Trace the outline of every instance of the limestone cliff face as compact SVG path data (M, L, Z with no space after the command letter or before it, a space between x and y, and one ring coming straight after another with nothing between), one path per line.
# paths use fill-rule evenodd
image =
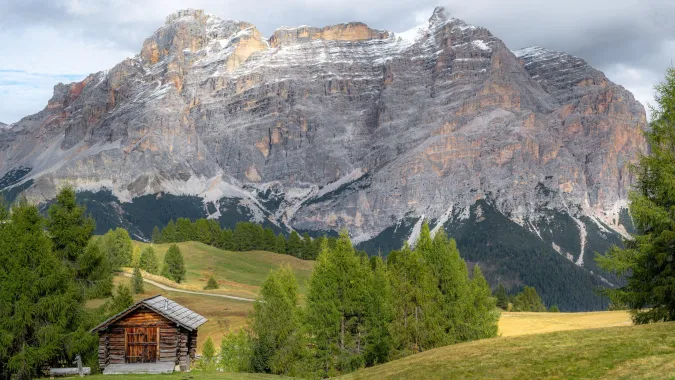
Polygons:
M140 53L107 71L93 74L80 83L58 84L47 107L0 134L0 177L21 168L31 168L22 181L35 181L24 193L37 201L51 198L59 186L67 181L83 189L109 189L124 202L145 194L165 193L199 195L206 207L226 199L242 199L254 212L281 226L314 230L349 229L357 241L366 241L405 218L428 219L439 225L465 219L476 200L485 200L510 219L538 235L552 212L563 213L579 224L580 239L585 240L583 216L603 227L623 232L618 216L632 179L626 167L645 146L640 130L646 125L645 112L631 94L576 57L535 47L513 52L487 30L450 17L439 7L427 23L401 34L373 29L359 22L323 27L280 28L268 40L250 23L220 20L201 11L185 10L168 17L166 23L144 42ZM583 264L583 244L580 252L567 252L578 265Z

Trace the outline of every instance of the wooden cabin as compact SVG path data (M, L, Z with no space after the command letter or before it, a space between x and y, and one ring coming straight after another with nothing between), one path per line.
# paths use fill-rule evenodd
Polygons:
M161 295L157 295L140 301L123 311L115 315L91 330L99 335L99 364L104 373L119 373L112 368L123 368L130 373L135 368L151 368L148 363L157 363L157 367L172 370L178 365L181 371L189 371L190 363L195 357L197 346L197 328L206 322L206 318Z

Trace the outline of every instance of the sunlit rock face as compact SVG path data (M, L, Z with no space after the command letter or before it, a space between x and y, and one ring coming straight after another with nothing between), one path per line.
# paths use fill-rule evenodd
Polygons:
M538 235L550 212L563 213L578 224L579 239L585 240L584 216L606 229L624 233L618 217L632 179L626 167L646 145L640 132L646 123L644 109L627 91L578 58L536 47L513 52L486 29L469 25L437 8L427 23L403 33L377 30L357 22L324 27L281 27L268 39L249 23L220 19L198 10L183 10L167 17L166 23L144 42L139 54L77 83L55 85L54 95L44 110L0 130L0 176L28 172L11 186L33 182L23 192L30 199L41 201L52 198L57 188L67 182L82 190L108 189L123 203L148 194L194 195L203 198L205 210L224 199L240 199L254 220L265 220L286 229L333 230L347 227L357 242L365 241L407 218L425 218L439 225L467 218L471 206L483 199L509 219ZM578 252L560 252L583 266L583 248Z

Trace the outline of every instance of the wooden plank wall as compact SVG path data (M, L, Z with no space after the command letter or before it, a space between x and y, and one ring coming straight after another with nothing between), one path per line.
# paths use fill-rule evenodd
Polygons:
M130 327L158 327L160 332L159 341L159 362L170 362L178 364L178 358L179 348L177 345L178 341L179 331L175 323L156 313L147 309L139 309L111 325L104 331L100 333L99 342L99 363L103 369L109 364L124 364L125 360L125 328Z

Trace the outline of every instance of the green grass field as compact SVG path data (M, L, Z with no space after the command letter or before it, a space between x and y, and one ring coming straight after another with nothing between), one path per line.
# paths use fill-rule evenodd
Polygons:
M448 346L432 350L346 375L343 379L561 379L675 379L675 322L648 325L565 331L510 337L501 337Z
M314 265L313 261L301 260L289 255L284 255L262 251L237 252L221 250L211 246L196 242L177 243L185 259L187 278L180 288L202 291L209 277L213 275L219 283L220 289L213 292L253 298L258 294L258 289L271 270L282 264L287 264L292 267L298 279L301 293L304 293L305 284L311 274ZM159 263L163 263L164 255L171 244L153 244ZM141 250L148 244L134 241L135 255L139 255Z

